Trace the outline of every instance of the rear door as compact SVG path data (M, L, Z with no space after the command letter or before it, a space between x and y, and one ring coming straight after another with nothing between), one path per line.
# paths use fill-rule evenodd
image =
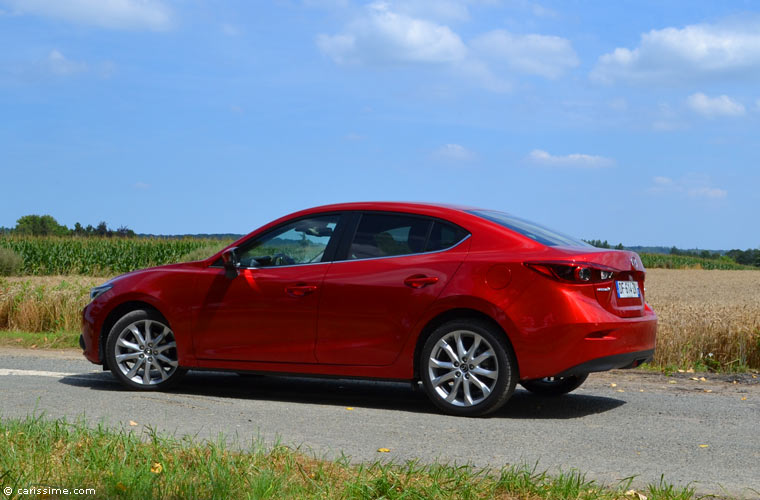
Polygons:
M394 362L418 319L439 295L465 258L469 244L467 231L445 221L409 214L386 212L365 212L355 214L354 230L346 232L338 254L344 258L332 263L323 282L317 331L316 359L321 363L351 365L388 365Z

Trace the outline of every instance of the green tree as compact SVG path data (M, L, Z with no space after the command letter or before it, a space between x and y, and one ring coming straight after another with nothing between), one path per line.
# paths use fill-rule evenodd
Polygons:
M18 219L14 232L18 234L39 236L54 235L66 235L70 232L66 226L58 224L55 218L49 215L26 215Z
M128 226L121 226L115 231L116 236L123 237L133 237L135 236L135 232L127 227Z
M97 226L95 229L95 233L99 236L110 236L109 231L107 227L107 225L105 221L101 221Z

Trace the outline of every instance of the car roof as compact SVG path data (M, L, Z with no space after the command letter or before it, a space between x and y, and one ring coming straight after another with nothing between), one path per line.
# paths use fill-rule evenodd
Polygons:
M428 202L386 201L364 201L362 202L350 202L324 205L308 209L309 212L313 211L318 212L335 210L336 211L363 210L405 211L412 211L430 209L442 209L460 212L471 210L478 210L483 208L455 204Z

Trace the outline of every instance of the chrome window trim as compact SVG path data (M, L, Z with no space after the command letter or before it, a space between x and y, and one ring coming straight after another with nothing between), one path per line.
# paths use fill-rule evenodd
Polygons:
M330 264L336 261L327 261L323 262L305 263L275 266L255 267L237 267L238 270L253 269L277 269L289 267L298 267L318 265L325 264ZM224 266L219 266L211 265L207 268L224 269Z
M334 261L328 261L324 262L304 263L297 264L293 264L276 266L254 267L238 267L239 270L246 269L275 269L295 267L300 267L317 265L326 264L330 264Z

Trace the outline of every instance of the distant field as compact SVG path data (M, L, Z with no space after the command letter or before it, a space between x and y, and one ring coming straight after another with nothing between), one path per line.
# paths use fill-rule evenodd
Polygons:
M667 269L693 269L716 270L760 270L760 268L742 265L725 256L715 259L711 259L691 256L663 254L641 253L640 256L644 265L648 269L662 268Z
M729 371L760 369L760 271L718 271L650 269L647 275L647 299L660 317L655 365L659 367L695 368ZM89 300L89 288L103 282L103 278L74 276L0 278L0 330L7 330L0 335L0 342L6 344L52 347L75 343L78 335L73 335L80 327L81 310ZM36 335L22 335L14 332L41 332ZM68 340L59 339L64 334Z
M206 258L230 243L231 240L188 238L50 237L14 236L0 236L0 248L10 248L21 256L23 264L20 274L40 276L69 275L112 276L137 269L178 262ZM676 255L641 253L641 258L646 268L726 270L751 269L760 270L760 268L740 265L727 257L713 259Z
M729 371L749 368L760 369L760 275L757 271L683 270L651 269L647 271L646 286L646 298L659 316L658 340L655 362L657 366L692 367Z
M110 276L142 268L208 257L230 242L221 240L185 238L180 239L97 237L82 238L74 237L36 237L4 236L0 239L0 248L11 248L23 258L22 275L63 275L74 274L96 276Z

